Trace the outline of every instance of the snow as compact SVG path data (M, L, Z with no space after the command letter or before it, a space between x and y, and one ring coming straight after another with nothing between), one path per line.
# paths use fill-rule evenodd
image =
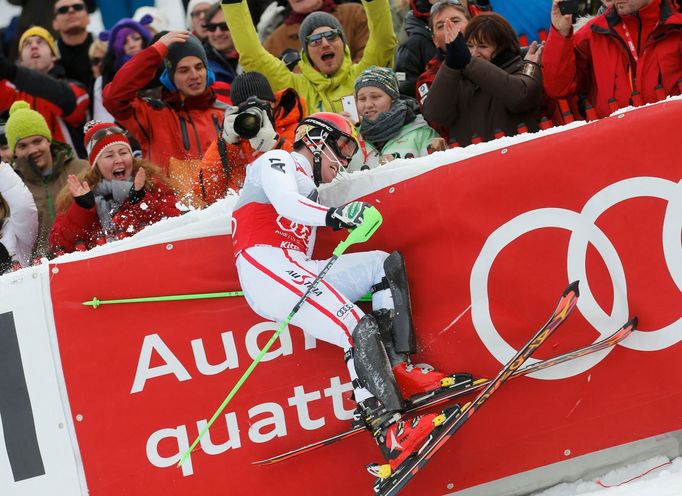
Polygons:
M611 471L591 481L578 480L574 482L560 484L552 488L532 494L533 496L682 496L682 457L671 460L663 456L659 456L637 463L621 467Z

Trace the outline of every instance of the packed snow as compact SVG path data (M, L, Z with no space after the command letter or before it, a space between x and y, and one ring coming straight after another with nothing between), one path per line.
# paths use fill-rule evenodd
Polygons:
M580 480L570 483L564 483L543 491L535 493L532 496L682 496L682 458L671 459L661 456L641 462L621 467L591 481Z

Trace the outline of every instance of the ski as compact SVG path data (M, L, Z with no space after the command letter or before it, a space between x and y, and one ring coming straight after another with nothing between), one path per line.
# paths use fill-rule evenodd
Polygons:
M511 378L515 378L535 372L614 346L626 338L636 326L637 321L635 317L615 332L603 339L589 345L575 349L552 358L533 363L515 371ZM491 381L480 377L469 384L449 388L437 395L425 398L421 401L408 401L406 409L402 414L406 415L419 412L454 400L485 388ZM348 430L332 436L269 458L252 462L253 464L264 465L278 463L318 449L367 430L361 426L354 426Z
M417 453L403 462L396 471L387 477L377 479L374 485L374 494L382 496L394 496L424 467L433 456L478 410L523 364L551 335L568 316L576 304L579 294L577 280L564 291L553 313L549 319L500 371L497 375L474 400L463 408L460 415L452 415L441 425L439 429L431 434Z

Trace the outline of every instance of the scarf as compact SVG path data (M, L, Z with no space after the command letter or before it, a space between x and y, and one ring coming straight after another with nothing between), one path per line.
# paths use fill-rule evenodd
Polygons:
M308 13L298 13L291 11L288 16L284 21L284 24L289 25L301 24L305 18L310 14ZM324 0L320 6L316 11L321 11L325 12L330 13L336 8L336 3L332 0ZM300 41L303 43L303 40Z
M95 203L98 217L105 233L115 233L115 226L113 221L113 217L128 197L133 184L132 177L127 180L101 180L94 189Z
M416 116L417 104L413 99L403 100L398 99L389 110L379 115L375 120L363 118L360 128L360 133L364 139L380 150L386 142L398 135L403 126L415 120Z

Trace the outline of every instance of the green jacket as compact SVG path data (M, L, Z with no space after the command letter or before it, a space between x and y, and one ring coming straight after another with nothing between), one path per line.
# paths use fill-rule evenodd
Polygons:
M353 96L355 79L363 70L372 65L393 67L393 56L397 41L390 19L391 14L388 0L374 0L362 2L367 13L369 37L362 59L358 63L353 64L348 46L345 47L345 56L341 66L333 76L329 77L319 72L313 67L306 54L302 50L299 64L302 74L296 74L289 71L283 62L268 52L261 44L251 18L246 0L236 3L223 3L222 6L236 49L240 55L240 63L245 71L257 71L266 76L275 92L285 88L292 88L305 100L307 115L319 111L344 112L341 101L342 96Z
M417 115L415 120L403 126L398 135L385 143L381 150L377 150L375 146L361 138L361 146L348 167L349 172L361 170L364 165L371 169L380 165L379 161L382 156L389 155L394 159L403 158L416 158L428 155L428 148L433 138L439 137L438 133L428 125L421 115ZM359 131L362 132L361 126Z
M33 251L31 263L35 257L50 257L49 240L49 234L55 219L55 201L58 194L67 183L67 178L69 174L77 175L81 172L90 168L89 162L78 158L69 144L56 141L52 141L51 146L53 161L53 167L51 172L45 175L32 163L25 159L16 159L14 165L16 170L22 177L33 197L38 210L39 222L39 228L38 237Z

